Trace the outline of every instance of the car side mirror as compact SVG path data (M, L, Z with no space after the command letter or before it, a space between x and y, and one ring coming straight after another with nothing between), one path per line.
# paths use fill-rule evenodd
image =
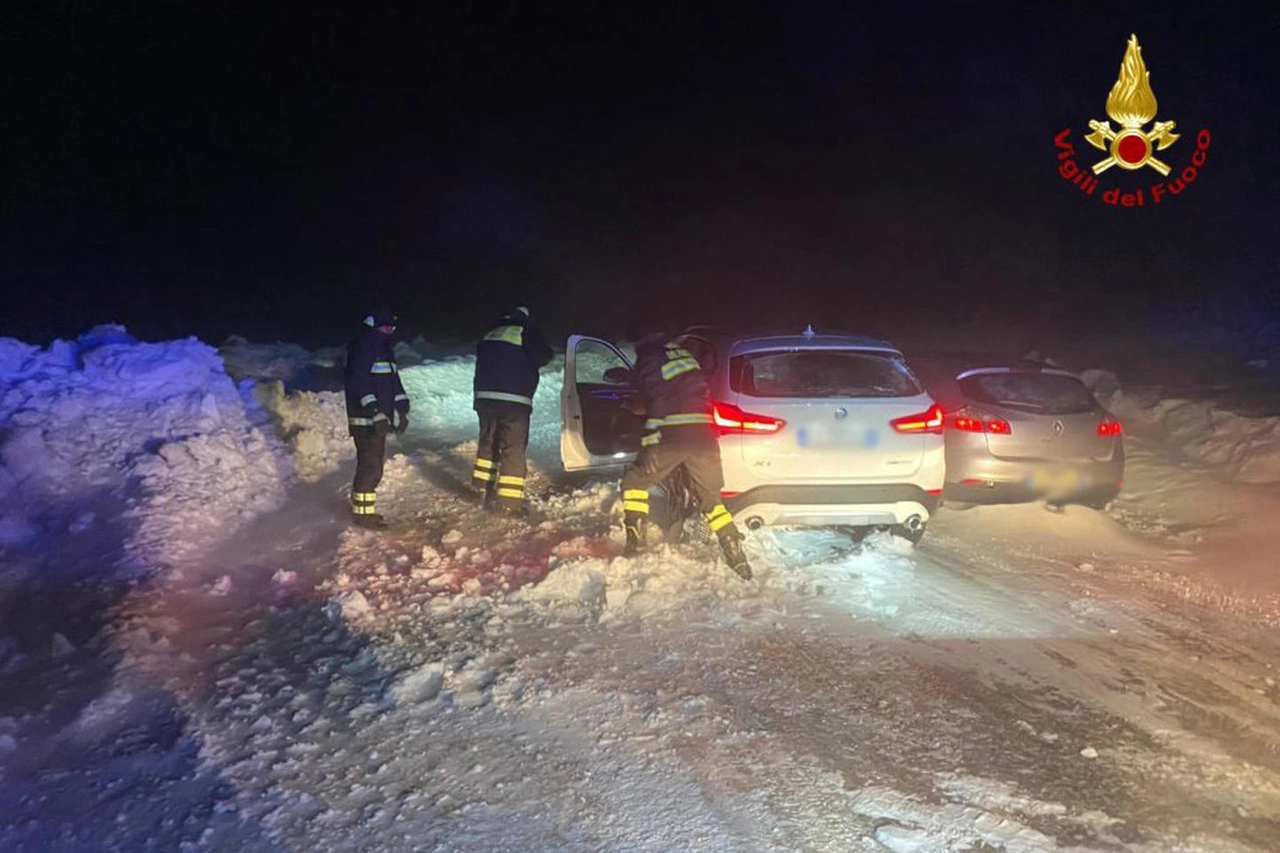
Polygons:
M619 366L607 369L603 375L603 379L606 383L620 385L627 385L631 383L632 377L632 371L626 367Z

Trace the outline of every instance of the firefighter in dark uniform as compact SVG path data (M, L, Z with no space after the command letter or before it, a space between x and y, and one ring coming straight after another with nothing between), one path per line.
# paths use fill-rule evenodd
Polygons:
M526 457L533 400L539 381L539 370L551 360L552 352L528 308L522 305L502 316L478 342L474 384L474 406L479 418L479 438L472 482L484 496L485 506L505 514L519 515L524 513L527 475Z
M625 473L622 482L627 555L645 550L649 507L649 490L683 464L711 531L715 532L730 568L747 581L753 575L742 545L743 537L720 498L723 481L718 439L714 430L708 386L696 357L678 341L661 334L649 334L637 342L635 376L647 419L638 457Z
M408 428L410 403L400 379L394 355L394 336L397 320L392 311L381 309L364 318L365 329L348 345L344 382L349 431L355 443L357 455L356 469L351 496L352 519L355 524L370 529L386 528L384 518L376 512L376 488L382 479L387 435L393 431L400 435Z

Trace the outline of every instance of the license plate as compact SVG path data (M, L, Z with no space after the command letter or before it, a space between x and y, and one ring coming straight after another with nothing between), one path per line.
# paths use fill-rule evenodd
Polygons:
M848 424L837 427L820 425L801 427L795 431L797 446L804 448L824 448L857 446L871 448L879 446L881 439L879 432L873 427L866 427L853 424Z
M1070 468L1044 467L1035 470L1028 476L1028 483L1031 489L1037 493L1058 495L1069 494L1079 491L1088 485L1086 480L1077 470Z

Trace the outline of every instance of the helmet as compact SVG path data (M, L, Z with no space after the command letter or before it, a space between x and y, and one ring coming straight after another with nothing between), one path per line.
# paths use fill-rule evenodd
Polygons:
M363 321L365 325L374 328L385 325L394 326L398 324L398 319L394 312L385 306L379 306L379 308L366 316Z

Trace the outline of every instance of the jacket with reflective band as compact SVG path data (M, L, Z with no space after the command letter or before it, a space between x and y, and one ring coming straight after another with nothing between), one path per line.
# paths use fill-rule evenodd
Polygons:
M650 433L674 426L710 425L712 421L709 393L706 378L695 357L677 341L654 335L637 342L637 360L635 372L646 415L646 432Z
M495 400L519 403L531 407L539 382L539 369L551 360L552 352L538 326L521 312L515 312L502 318L490 328L478 343L474 385L475 401Z
M385 418L393 428L399 425L400 418L409 414L410 403L402 385L394 355L393 336L381 334L374 328L363 330L348 346L345 373L345 396L349 427L353 434L356 429L372 429L376 421Z

